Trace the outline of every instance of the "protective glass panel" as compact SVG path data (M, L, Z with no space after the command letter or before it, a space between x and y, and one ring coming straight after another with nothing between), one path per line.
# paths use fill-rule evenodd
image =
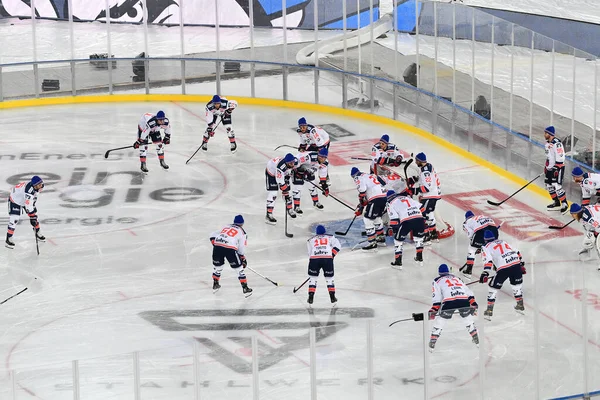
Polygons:
M91 61L74 62L75 72L75 83L77 95L106 94L108 90L109 77L108 72L109 68L112 68L113 84L117 84L121 78L123 80L129 78L129 72L118 68L114 69L117 64L117 60L110 60L100 61L95 60ZM118 65L122 66L123 62ZM128 74L125 78L124 74ZM121 71L121 77L119 73Z
M532 136L533 128L531 125L531 114L532 106L530 100L534 82L532 80L532 47L533 33L529 30L518 26L514 26L514 45L511 49L512 64L515 67L511 70L512 74L508 76L512 98L512 130L528 137ZM531 137L536 141L539 135L536 134Z
M86 399L97 399L127 397L133 397L134 393L134 367L132 354L123 354L110 357L105 357L94 359L83 360L79 361L80 396Z
M148 64L150 65L149 84L151 93L162 93L181 94L181 60L153 60Z
M29 64L22 64L24 65L6 66L2 67L2 93L5 100L30 97L34 97L35 94L33 65Z
M52 63L48 64L41 64L38 69L40 88L40 97L63 96L69 96L72 92L72 69L70 63Z
M205 61L186 59L185 68L185 77L186 93L191 94L214 95L216 92L216 82L215 78L216 70L216 65L214 61Z
M68 399L73 398L72 372L71 363L64 362L46 366L17 371L15 375L16 389L14 400L23 400L32 397L32 393L41 398L55 398Z
M144 351L139 353L140 373L140 394L141 398L155 400L169 398L193 398L194 382L192 349L191 342L189 346L170 347L158 350Z

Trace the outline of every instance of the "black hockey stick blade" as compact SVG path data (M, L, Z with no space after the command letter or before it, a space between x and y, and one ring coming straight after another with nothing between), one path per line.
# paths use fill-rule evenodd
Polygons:
M284 145L286 144L278 146L273 150L275 151L283 147L288 147L296 150L299 148L289 145Z
M398 320L393 322L388 326L390 327L396 324L402 322L411 321L413 320L412 316L411 318L409 318Z
M294 293L295 293L299 290L308 282L310 278L307 278L302 284L297 287L294 287L293 292Z
M285 213L285 236L289 238L292 238L293 236L293 234L289 233L288 230L288 213L286 208Z
M250 267L245 267L257 275L268 281L274 285L277 286L279 286L280 285L276 282L261 274L256 271Z
M200 149L201 149L202 145L192 154L192 155L186 162L185 164L187 165L192 158L197 154Z
M19 295L29 289L26 287L17 293L9 297L1 302L0 301L0 305L5 303L9 300Z
M336 230L335 234L338 235L343 236L347 235L350 229L357 217L356 215L355 215L345 232L337 232Z
M38 256L40 255L39 246L39 242L35 228L33 229L36 245L37 254Z
M131 144L130 146L126 146L117 148L110 149L105 152L104 157L106 159L108 158L110 153L114 151L126 149L130 148L134 148L133 147Z
M354 160L369 161L373 161L369 158L361 157L349 157Z
M561 230L565 228L573 222L576 220L574 219L571 220L571 221L566 224L562 226L548 226L549 229Z
M491 205L498 206L502 205L502 204L510 199L523 190L536 180L542 176L544 174L539 174L534 178L511 195L502 201L500 202L493 202L487 199L487 203Z

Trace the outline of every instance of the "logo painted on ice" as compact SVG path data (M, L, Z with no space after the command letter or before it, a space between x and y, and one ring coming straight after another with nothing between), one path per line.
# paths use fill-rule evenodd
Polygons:
M492 217L498 222L504 222L501 229L502 233L507 234L520 240L530 242L554 238L563 237L580 236L581 233L570 227L558 231L548 229L548 225L562 225L564 223L548 216L524 203L514 199L509 200L504 207L498 207L489 205L486 200L490 199L500 201L506 198L506 194L494 189L481 191L449 194L443 196L444 200L463 210L471 209L475 214L479 213Z
M349 326L349 319L374 317L374 310L370 308L342 308L312 309L310 315L305 308L295 309L280 309L191 310L168 310L139 312L139 316L165 331L231 331L231 335L218 342L208 338L195 336L196 340L209 349L209 356L236 373L245 374L252 374L252 362L241 357L251 354L251 337L242 335L244 331L285 331L285 335L277 336L270 336L270 341L259 340L258 346L259 356L259 369L264 370L291 356L294 351L309 347L309 334L307 330L312 327L316 328L316 342L324 340ZM254 317L252 321L243 322L247 316ZM328 316L326 321L320 320L319 316ZM215 317L220 317L220 322L213 322ZM298 335L289 334L293 331L302 333ZM231 321L221 320L229 316ZM191 322L184 322L187 317Z

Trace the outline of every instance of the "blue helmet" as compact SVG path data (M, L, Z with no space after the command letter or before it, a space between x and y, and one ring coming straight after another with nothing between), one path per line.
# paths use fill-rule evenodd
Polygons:
M577 214L582 211L582 206L576 203L572 203L571 207L570 208L570 214Z
M244 224L244 219L242 215L235 215L233 223L236 225L240 225Z
M307 121L306 121L305 117L301 117L298 121L298 125L300 126L303 125L307 125Z
M441 264L438 268L438 273L441 275L446 275L450 273L450 269L447 264Z
M357 167L353 167L351 170L351 177L353 177L353 178L361 173L359 169Z
M214 95L211 102L214 104L215 103L221 103L221 99L219 95Z
M578 177L583 176L584 172L583 171L580 167L575 167L572 171L572 176L574 177Z
M157 112L156 117L158 119L165 119L165 115L164 110L163 112L162 110Z
M36 175L31 178L31 183L34 187L35 186L41 183L43 184L43 180L40 177Z
M286 163L295 162L296 159L295 158L293 154L289 153L288 154L287 153L283 159L283 161Z
M490 230L485 230L484 233L484 241L487 242L491 241L496 240L496 235Z
M552 136L555 136L555 127L553 126L547 126L549 127L545 128L544 132L547 133Z
M422 162L427 162L427 160L426 156L423 152L419 152L415 157L416 160Z
M321 148L318 152L318 156L327 157L328 157L328 149L325 147Z
M326 233L326 228L322 225L318 225L316 228L316 234L318 235L322 235Z
M389 135L385 134L381 137L380 141L386 143L386 144L389 143Z
M465 216L465 220L466 220L474 216L474 214L471 210L467 210L469 211L466 211Z

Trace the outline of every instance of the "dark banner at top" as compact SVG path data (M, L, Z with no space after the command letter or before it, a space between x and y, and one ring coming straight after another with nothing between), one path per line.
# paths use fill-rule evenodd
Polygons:
M217 17L220 26L249 26L250 18L250 1L252 1L254 25L261 27L281 27L283 23L283 0L146 0L149 24L178 25L182 17L185 25L216 25ZM32 13L31 5L35 6L35 15L39 18L63 20L69 20L68 0L0 0L0 17L19 17L30 18ZM314 28L315 0L285 0L286 27L310 29ZM132 23L143 23L143 0L109 0L109 13L111 22ZM357 13L357 1L347 2L346 20L348 29L354 29L365 26L379 18L379 0L373 0L373 12L371 17L370 0L359 0L360 9ZM323 29L341 29L343 25L343 0L321 0L317 2L318 25ZM74 21L106 21L106 12L105 0L72 0L72 13Z

